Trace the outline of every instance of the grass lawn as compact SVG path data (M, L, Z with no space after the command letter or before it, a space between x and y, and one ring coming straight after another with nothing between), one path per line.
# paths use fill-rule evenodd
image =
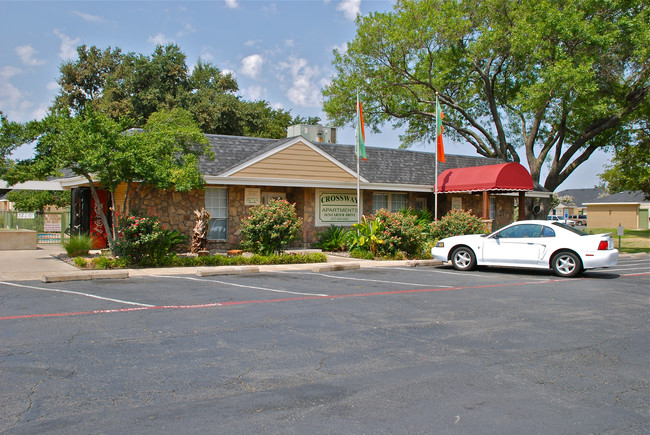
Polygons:
M587 228L585 231L591 234L608 233L612 233L614 241L614 246L621 251L619 252L629 253L650 252L650 229L636 230L625 229L624 234L621 238L621 244L619 249L619 239L616 228Z

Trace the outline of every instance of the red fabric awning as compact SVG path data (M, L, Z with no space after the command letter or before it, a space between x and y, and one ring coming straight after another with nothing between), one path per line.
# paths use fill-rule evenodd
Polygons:
M533 190L534 186L531 176L525 167L518 163L513 163L449 169L441 173L438 179L438 192L462 192L485 191L522 191Z

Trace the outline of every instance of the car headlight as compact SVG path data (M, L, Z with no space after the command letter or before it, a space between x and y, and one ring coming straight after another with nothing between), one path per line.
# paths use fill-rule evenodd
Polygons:
M440 241L435 244L436 249L437 248L444 248L444 242Z

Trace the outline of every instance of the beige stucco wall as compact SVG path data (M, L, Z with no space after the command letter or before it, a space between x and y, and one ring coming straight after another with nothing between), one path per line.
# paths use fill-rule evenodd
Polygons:
M638 229L638 216L639 204L596 204L596 205L587 205L588 226L595 228L613 228L622 225L626 228Z
M350 182L357 180L354 176L302 143L299 142L287 148L233 174L233 176L251 178L280 179L321 180Z

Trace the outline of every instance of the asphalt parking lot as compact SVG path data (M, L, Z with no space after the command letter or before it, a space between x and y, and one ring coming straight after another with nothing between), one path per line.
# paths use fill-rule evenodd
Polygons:
M0 433L605 433L647 433L650 429L650 256L622 256L617 267L586 273L580 279L560 279L548 273L497 269L460 273L448 267L389 267L321 273L292 271L216 277L154 276L118 280L45 283L34 281L0 282Z

